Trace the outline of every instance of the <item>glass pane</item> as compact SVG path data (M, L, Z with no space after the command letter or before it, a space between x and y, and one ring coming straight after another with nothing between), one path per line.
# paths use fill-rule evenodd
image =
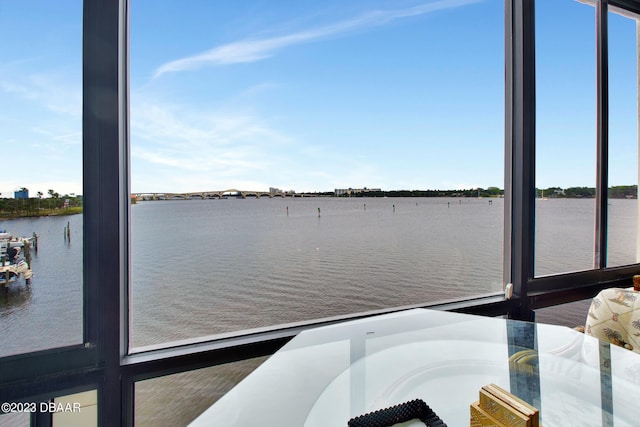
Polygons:
M637 194L638 172L638 90L638 54L637 21L628 15L622 15L615 11L608 15L609 39L609 189L608 249L607 266L616 266L630 264L638 262L638 207Z
M267 357L263 357L211 367L193 371L137 382L135 386L135 425L139 427L165 425L186 425L192 421L265 361Z
M502 291L504 112L504 13L502 0L480 2L406 2L374 1L316 3L268 2L217 3L135 2L131 10L131 187L138 200L132 207L132 345L136 347L193 337L382 308Z
M588 311L592 300L590 299L573 302L535 310L536 321L540 323L552 324L566 326L572 328L585 325Z
M536 185L535 276L581 270L593 268L594 257L595 177L595 12L592 6L571 0L537 0L536 6Z
M0 266L0 356L81 343L83 339L82 248L82 0L52 2L44 0L3 2L0 11L0 143L3 147L4 173L0 190L0 250L4 258L4 266ZM27 284L26 265L17 263L22 257L34 275ZM23 237L30 239L25 248ZM7 254L8 237L12 238Z
M69 395L57 397L52 402L48 402L44 404L48 412L52 412L52 427L70 427L74 426L91 427L97 427L98 423L97 416L98 412L97 407L97 390L86 391Z
M29 413L22 412L18 413L10 413L4 414L0 413L0 424L4 427L30 427L31 423L31 418Z

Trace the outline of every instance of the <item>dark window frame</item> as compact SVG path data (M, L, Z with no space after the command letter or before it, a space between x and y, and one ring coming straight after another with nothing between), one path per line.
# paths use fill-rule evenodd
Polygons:
M94 389L98 391L98 417L100 426L133 425L136 381L272 354L300 331L322 325L411 308L400 307L298 323L285 327L275 326L222 339L201 338L143 353L129 354L129 260L130 236L128 114L128 67L129 61L128 0L85 0L83 14L83 157L84 200L84 344L0 358L0 401L45 401L58 396ZM597 46L597 113L598 187L596 223L597 256L593 270L542 277L533 277L535 203L535 49L534 0L505 0L505 161L504 282L513 284L514 296L506 300L502 293L441 303L414 306L493 316L502 315L533 321L535 309L592 297L600 290L612 286L628 286L632 276L640 270L640 264L610 268L605 267L607 229L606 224L607 152L608 99L607 84L607 12L610 5L640 14L640 0L596 0ZM33 417L33 422L42 422L42 417Z

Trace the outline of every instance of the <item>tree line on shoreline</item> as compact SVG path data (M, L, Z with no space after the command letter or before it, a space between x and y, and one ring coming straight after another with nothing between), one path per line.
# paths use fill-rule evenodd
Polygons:
M48 190L49 198L41 198L45 194L38 192L37 197L25 198L0 198L0 218L7 218L30 217L58 215L68 215L82 212L83 200L82 196L61 195L53 190Z
M82 212L83 200L82 196L68 195L62 195L52 190L48 190L49 197L42 199L43 193L38 192L37 197L25 198L0 198L0 218L10 218L76 214ZM497 187L480 188L449 190L392 190L388 191L376 190L355 191L338 197L485 197L504 197L504 190ZM549 187L542 189L536 188L536 197L553 198L594 198L597 190L593 187ZM608 197L614 199L637 199L637 185L609 186ZM316 193L306 193L311 195L331 197L335 196L334 192L320 192Z
M565 189L557 187L550 187L543 190L537 189L538 194L544 192L544 197L585 198L594 198L596 195L596 189L592 187L572 187ZM637 196L637 185L622 185L620 186L611 186L608 190L608 198L615 199L631 198L636 200Z
M343 195L339 197L504 197L504 190L497 187L489 187L487 188L478 188L458 190L417 190L365 191L353 192L348 195ZM566 188L556 187L549 187L544 189L536 188L536 197L543 198L594 198L597 190L593 187L570 187ZM609 186L608 197L614 199L637 199L637 185ZM332 193L326 193L328 196ZM325 193L318 193L321 195Z

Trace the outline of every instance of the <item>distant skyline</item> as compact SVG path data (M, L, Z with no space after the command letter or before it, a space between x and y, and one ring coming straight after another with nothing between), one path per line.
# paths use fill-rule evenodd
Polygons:
M273 187L300 192L332 191L336 188L449 189L504 187L504 13L502 0L391 0L308 3L258 0L226 3L135 0L131 2L130 98L131 192L186 192L235 188L260 191ZM2 194L27 186L31 195L49 191L82 194L82 1L55 2L27 0L0 3L0 36L4 42L0 55L0 142L9 165L0 186ZM595 24L593 7L573 0L538 0L537 7L537 188L595 186ZM634 20L612 14L610 18L610 185L637 184L637 74Z

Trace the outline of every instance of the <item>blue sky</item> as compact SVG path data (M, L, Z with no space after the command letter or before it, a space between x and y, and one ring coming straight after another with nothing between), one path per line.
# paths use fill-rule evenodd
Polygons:
M131 1L131 186L133 192L170 192L239 189L265 190L271 187L299 191L330 191L335 188L440 189L503 186L504 82L503 0L266 1L235 2L135 0ZM6 192L25 185L33 195L51 188L61 193L81 193L81 1L64 2L0 0L0 141L12 164L22 165L13 173L5 174L0 191ZM538 5L538 186L595 185L594 8L571 0L539 0ZM630 19L611 19L612 54L612 110L617 118L611 122L612 184L631 184L637 181L637 82L635 59L635 25Z

